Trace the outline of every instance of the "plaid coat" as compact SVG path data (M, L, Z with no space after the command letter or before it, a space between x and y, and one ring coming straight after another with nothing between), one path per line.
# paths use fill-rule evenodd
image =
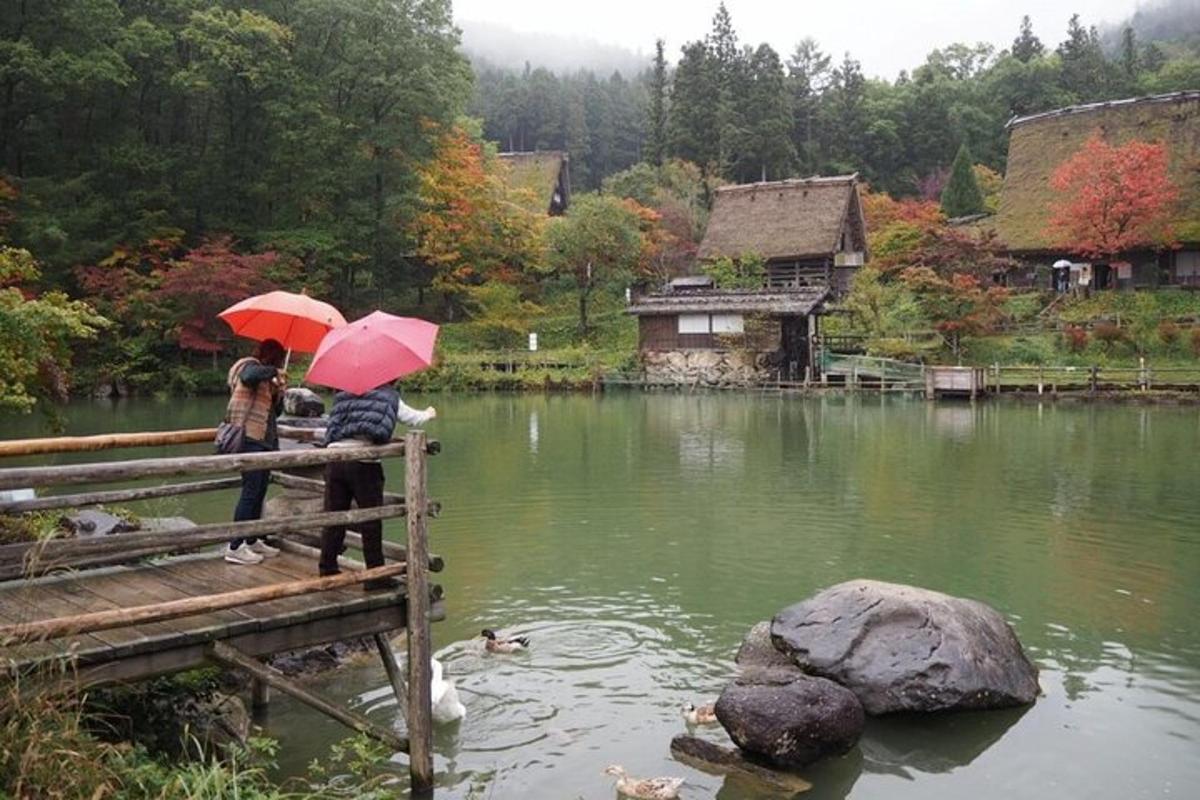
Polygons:
M242 370L251 365L257 366L260 362L252 357L246 357L236 362L229 371L227 381L231 394L227 407L225 419L229 422L244 425L247 438L270 444L269 435L273 433L272 416L279 397L279 387L272 381L261 381L253 388L240 380Z

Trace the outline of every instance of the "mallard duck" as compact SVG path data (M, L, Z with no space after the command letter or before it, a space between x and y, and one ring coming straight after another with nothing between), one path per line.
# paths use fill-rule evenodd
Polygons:
M486 640L486 650L493 653L510 654L529 648L529 637L511 637L501 638L493 631L489 629L483 629L481 634Z
M622 766L612 765L603 770L606 774L617 778L616 789L620 795L641 800L674 800L679 797L679 791L684 783L684 779L663 777L647 779L638 779L629 777Z
M686 722L691 725L712 725L718 722L715 711L715 704L705 704L697 707L690 703L683 705L682 714Z
M463 719L466 714L465 705L461 702L455 685L453 681L443 679L443 665L434 657L431 661L431 691L432 717L435 722L445 724Z

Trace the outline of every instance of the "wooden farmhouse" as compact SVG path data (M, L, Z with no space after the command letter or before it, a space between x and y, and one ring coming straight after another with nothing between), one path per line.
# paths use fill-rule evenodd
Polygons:
M1100 289L1146 287L1165 285L1200 285L1200 91L1190 91L1069 107L1014 119L1007 123L1011 139L998 213L987 221L1009 253L1027 265L1026 278L1061 289L1081 285ZM1111 263L1088 263L1051 238L1047 223L1056 194L1049 183L1054 170L1082 147L1087 139L1097 130L1110 143L1121 144L1134 140L1167 144L1170 176L1182 194L1172 224L1179 248L1159 250L1149 248L1123 253ZM1071 263L1055 270L1055 263Z
M564 214L569 204L571 191L568 153L560 151L502 152L497 156L505 167L503 171L505 182L519 194L519 202L533 212L554 216Z
M723 187L716 191L712 213L698 256L701 262L723 257L735 259L748 255L762 257L766 263L766 288L777 289L825 286L840 292L848 287L850 276L864 263L867 253L865 223L858 191L857 174L837 177L818 177Z
M852 274L866 259L866 230L855 175L729 186L717 190L708 229L699 251L701 261L725 257L737 259L750 255L765 259L764 285L757 289L719 289L706 277L675 278L664 289L635 297L627 311L639 318L639 347L646 380L653 383L715 384L814 379L820 371L815 348L824 304L847 287Z

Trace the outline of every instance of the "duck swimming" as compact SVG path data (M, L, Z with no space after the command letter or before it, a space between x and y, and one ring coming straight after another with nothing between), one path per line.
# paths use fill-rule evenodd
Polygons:
M623 767L616 765L611 765L604 770L605 774L617 777L616 789L620 795L641 800L676 800L679 796L679 791L684 783L683 778L664 777L645 779L639 779L628 776Z
M463 719L466 715L465 705L460 701L455 684L452 680L443 680L443 666L437 658L431 658L431 691L432 717L434 721L440 724L445 724Z
M691 725L712 725L718 722L715 711L715 704L705 704L697 707L690 703L683 705L682 714L686 722Z
M524 636L512 637L499 637L492 629L483 629L481 634L486 640L486 651L494 653L509 654L528 649L529 645L529 638Z

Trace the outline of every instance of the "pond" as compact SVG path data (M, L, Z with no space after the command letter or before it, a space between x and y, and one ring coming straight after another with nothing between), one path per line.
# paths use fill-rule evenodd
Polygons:
M431 493L445 508L430 530L434 549L444 555L447 620L433 627L435 646L469 710L465 722L436 736L439 797L612 798L615 792L601 769L618 762L637 776L685 776L684 798L756 798L755 789L682 766L668 755L670 737L685 730L680 705L712 699L726 681L739 640L752 624L830 584L861 576L903 582L984 600L1008 617L1039 669L1044 696L1029 710L873 720L856 751L808 770L812 798L1190 797L1200 782L1200 414L1194 409L1072 405L938 404L901 400L629 393L602 397L485 395L431 397L442 415L428 429L445 447L430 463ZM221 401L146 402L68 407L69 432L180 428L213 424ZM271 709L270 731L281 739L285 770L297 770L345 734L338 725L280 698ZM386 724L397 718L382 669L373 661L347 667L322 682L322 689ZM159 502L152 510L214 521L229 517L232 494ZM533 641L529 654L489 658L477 636L483 626L526 633ZM30 418L8 424L6 436L31 435L39 422ZM393 487L402 481L400 463L388 466Z

